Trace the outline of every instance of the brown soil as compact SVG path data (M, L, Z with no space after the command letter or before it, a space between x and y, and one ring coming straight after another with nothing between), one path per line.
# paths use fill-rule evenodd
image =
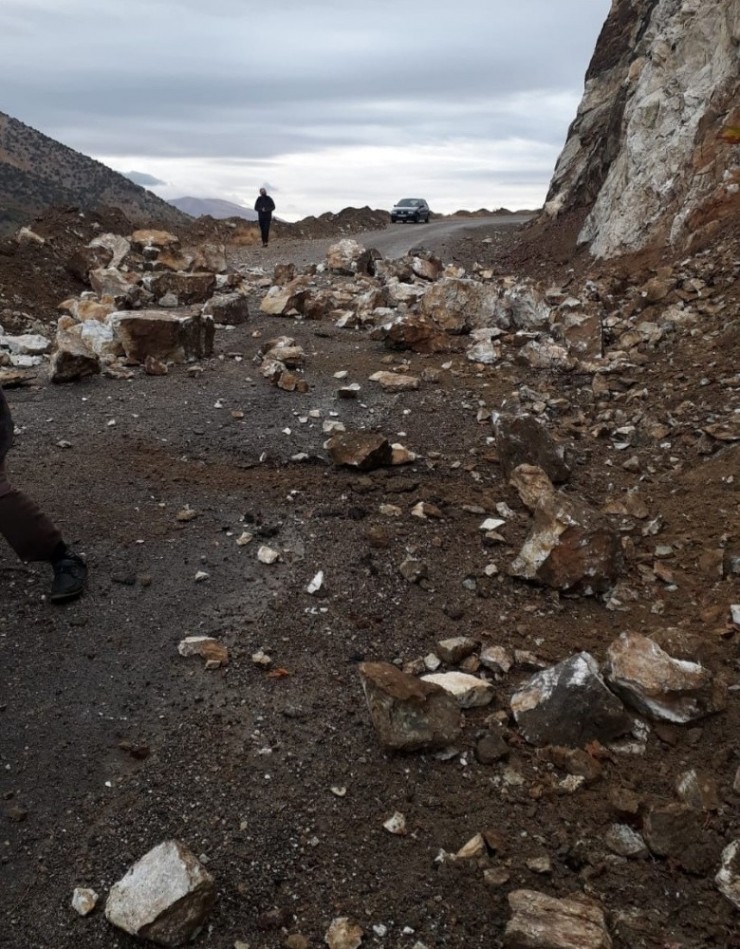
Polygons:
M603 904L618 949L740 946L737 912L712 883L722 847L740 836L739 797L731 788L739 764L740 691L730 690L725 712L693 725L652 730L644 756L611 755L599 782L567 795L557 787L564 773L541 759L503 714L508 760L482 765L473 750L530 672L518 667L498 682L494 705L467 713L462 753L446 761L431 755L393 756L382 752L368 718L356 668L361 659L410 661L428 655L441 638L464 634L556 662L584 648L603 660L608 643L626 629L656 636L673 655L700 660L735 688L740 681L738 631L729 624L729 605L740 602L738 502L740 459L737 443L711 439L703 430L710 421L728 422L738 410L737 277L729 250L718 262L709 292L717 307L696 336L679 336L618 377L609 408L630 418L637 406L671 429L670 438L633 445L640 471L624 470L625 455L597 433L590 376L475 367L460 356L404 356L412 373L451 362L438 384L400 395L386 395L366 380L389 355L364 332L258 315L241 328L219 330L216 355L195 379L181 366L165 376L9 391L19 435L9 462L13 479L51 512L90 564L89 591L78 603L54 610L45 599L48 570L18 564L5 546L0 552L0 933L8 949L132 947L138 943L108 926L101 911L81 920L69 907L73 887L87 884L103 895L133 861L165 838L180 838L207 861L220 890L216 910L198 944L228 949L239 939L256 949L284 946L287 934L300 933L318 948L333 917L347 915L362 923L367 946L501 947L511 889L525 887L561 896L582 892ZM499 472L478 409L497 409L523 385L566 401L552 413L552 433L571 442L579 461L567 491L600 506L636 485L662 531L643 534L644 521L622 525L631 541L624 580L637 596L622 613L594 599L564 597L507 577L506 568L528 531L530 518ZM717 782L719 805L698 818L711 869L689 874L677 858L628 861L608 853L603 836L617 818L609 792L629 788L643 805L675 800L675 779L692 767ZM567 227L560 233L476 231L435 250L446 260L540 278L567 287L592 274L624 294L660 265L646 256L605 266L576 253ZM50 227L48 244L0 255L1 308L49 319L58 300L80 289L62 268L73 220ZM423 455L413 466L360 475L328 466L320 423L333 412L350 427L374 427ZM252 362L260 341L285 332L306 348L308 395L283 393L261 378ZM508 883L491 889L478 862L437 863L439 850L455 852L479 830L498 843L483 863L509 872ZM214 672L176 654L181 637L213 634L231 650L228 668ZM277 240L267 253L246 246L233 252L238 267L320 256L322 244ZM484 547L479 522L503 500L517 512L501 546ZM398 567L413 552L429 566L428 590L405 582ZM363 387L361 402L338 401L334 373L344 369ZM653 575L655 545L672 545L672 584ZM257 562L256 547L263 542L283 550L282 562L269 568ZM406 814L408 836L391 837L382 824L395 810ZM425 521L408 514L419 499L436 503L444 517ZM310 597L305 588L319 569L326 575L323 596ZM274 659L271 671L254 666L250 656L261 648ZM526 863L547 854L552 872L538 875ZM185 524L175 517L188 504L199 516ZM257 536L246 548L234 542L245 529ZM382 503L401 507L400 518L380 514ZM483 573L488 563L499 565L498 578Z

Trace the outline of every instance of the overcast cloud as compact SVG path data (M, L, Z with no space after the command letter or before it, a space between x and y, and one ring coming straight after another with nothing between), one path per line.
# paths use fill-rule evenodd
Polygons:
M426 197L435 211L541 205L553 168L582 93L584 75L610 0L379 0L359 5L340 0L271 0L270 4L231 0L0 0L0 110L125 174L133 171L160 197L217 197L252 206L259 186L269 184L280 215L289 220L352 206L388 207L405 194Z

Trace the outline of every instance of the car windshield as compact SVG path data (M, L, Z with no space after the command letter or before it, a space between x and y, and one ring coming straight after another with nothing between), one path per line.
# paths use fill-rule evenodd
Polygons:
M422 203L420 199L403 199L398 202L398 207L414 207L421 206Z

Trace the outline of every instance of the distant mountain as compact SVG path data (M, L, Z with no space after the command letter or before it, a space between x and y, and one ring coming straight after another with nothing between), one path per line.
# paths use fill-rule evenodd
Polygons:
M251 209L222 199L212 198L181 197L168 202L185 213L197 218L203 216L209 216L215 219L223 219L238 217L250 221L257 221L257 213Z
M8 234L54 205L72 205L90 211L108 207L119 208L134 225L157 225L174 229L191 223L183 213L158 197L102 164L52 139L0 111L0 234Z

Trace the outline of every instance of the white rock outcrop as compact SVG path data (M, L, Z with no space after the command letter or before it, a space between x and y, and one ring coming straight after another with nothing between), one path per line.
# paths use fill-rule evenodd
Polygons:
M615 0L588 70L584 96L554 174L545 210L552 218L570 211L589 211L578 238L599 258L641 249L651 243L685 244L692 232L737 213L740 200L740 166L730 130L740 125L738 50L740 39L740 6L736 3L692 0Z

